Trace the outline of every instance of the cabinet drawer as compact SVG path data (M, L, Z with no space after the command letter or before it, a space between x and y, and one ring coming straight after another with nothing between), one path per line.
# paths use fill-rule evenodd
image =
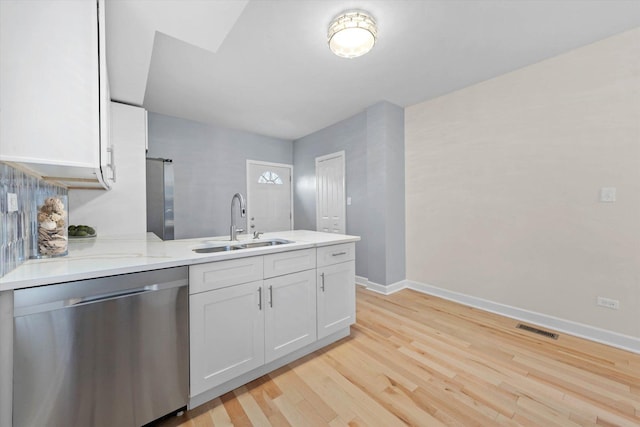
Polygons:
M263 257L259 256L202 264L190 266L189 271L189 284L190 294L193 294L263 279Z
M317 248L317 267L325 266L352 260L355 260L355 243L347 243L328 246Z
M264 279L301 271L312 269L316 267L316 250L312 248L312 249L301 250L272 254L264 256Z

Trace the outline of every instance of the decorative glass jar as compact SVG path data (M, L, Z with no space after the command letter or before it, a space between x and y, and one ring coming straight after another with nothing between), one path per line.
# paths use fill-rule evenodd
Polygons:
M55 195L39 193L36 197L36 209L35 213L36 217L35 225L37 230L36 235L37 241L33 248L32 255L33 258L44 258L68 255L68 199L66 195L53 194Z

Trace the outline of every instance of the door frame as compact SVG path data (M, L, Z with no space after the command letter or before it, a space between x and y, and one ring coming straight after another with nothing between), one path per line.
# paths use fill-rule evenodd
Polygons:
M320 194L318 190L318 166L319 162L333 158L342 158L342 187L343 191L342 212L342 216L344 225L344 229L342 230L342 234L346 234L346 163L345 151L343 150L338 152L316 157L315 161L316 205L316 231L319 231L320 225Z
M247 229L251 228L250 227L251 209L249 183L250 182L249 169L250 165L272 166L284 168L288 168L290 171L290 181L289 185L290 189L290 230L294 230L294 216L293 193L293 165L280 163L262 161L247 159L246 162L246 183L247 205ZM251 230L247 230L247 234L251 234Z

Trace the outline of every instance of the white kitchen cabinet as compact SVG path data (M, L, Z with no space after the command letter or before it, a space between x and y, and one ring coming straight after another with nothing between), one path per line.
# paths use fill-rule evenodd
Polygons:
M349 261L317 268L317 330L318 340L351 325L355 322L355 261Z
M16 163L47 179L58 181L71 187L109 187L113 181L113 154L109 146L108 127L109 101L104 40L104 0L73 0L39 1L1 0L0 8L0 161Z
M267 279L217 288L197 293L190 292L190 323L191 396L196 395L233 379L251 370L314 342L316 338L316 316L315 269ZM225 272L227 268L213 268L220 266L230 266L240 259L192 266L191 269L202 270L203 266L207 272ZM262 257L245 258L249 265L255 265L257 260L262 261Z
M355 251L352 243L291 251L192 265L189 273L191 349L191 405L201 404L322 346L348 335L350 325L355 322ZM316 269L319 261L324 265Z
M264 364L264 320L262 286L262 281L247 283L190 295L190 388L191 397L197 395Z
M268 363L305 346L312 343L316 340L316 278L315 269L271 278L264 281L265 307L265 362Z
M120 167L117 182L113 183L110 191L96 191L92 189L70 189L68 193L69 197L69 224L89 224L95 227L101 236L121 234L135 234L147 232L146 203L146 131L147 127L146 112L143 108L115 102L111 102L111 140L119 155L118 163ZM114 210L121 210L126 207L128 213L126 221L114 221Z

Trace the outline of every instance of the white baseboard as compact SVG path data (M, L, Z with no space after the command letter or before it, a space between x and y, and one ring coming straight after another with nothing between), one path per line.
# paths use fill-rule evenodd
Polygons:
M495 302L451 291L423 283L405 280L402 287L398 287L393 292L406 288L452 301L518 320L524 321L579 337L625 350L640 354L640 339L572 321Z
M362 286L367 287L368 283L368 279L365 277L359 276L355 276L356 284Z
M368 281L366 285L367 289L385 295L389 295L398 291L406 288L406 281L404 280L388 285L382 285L374 282Z

